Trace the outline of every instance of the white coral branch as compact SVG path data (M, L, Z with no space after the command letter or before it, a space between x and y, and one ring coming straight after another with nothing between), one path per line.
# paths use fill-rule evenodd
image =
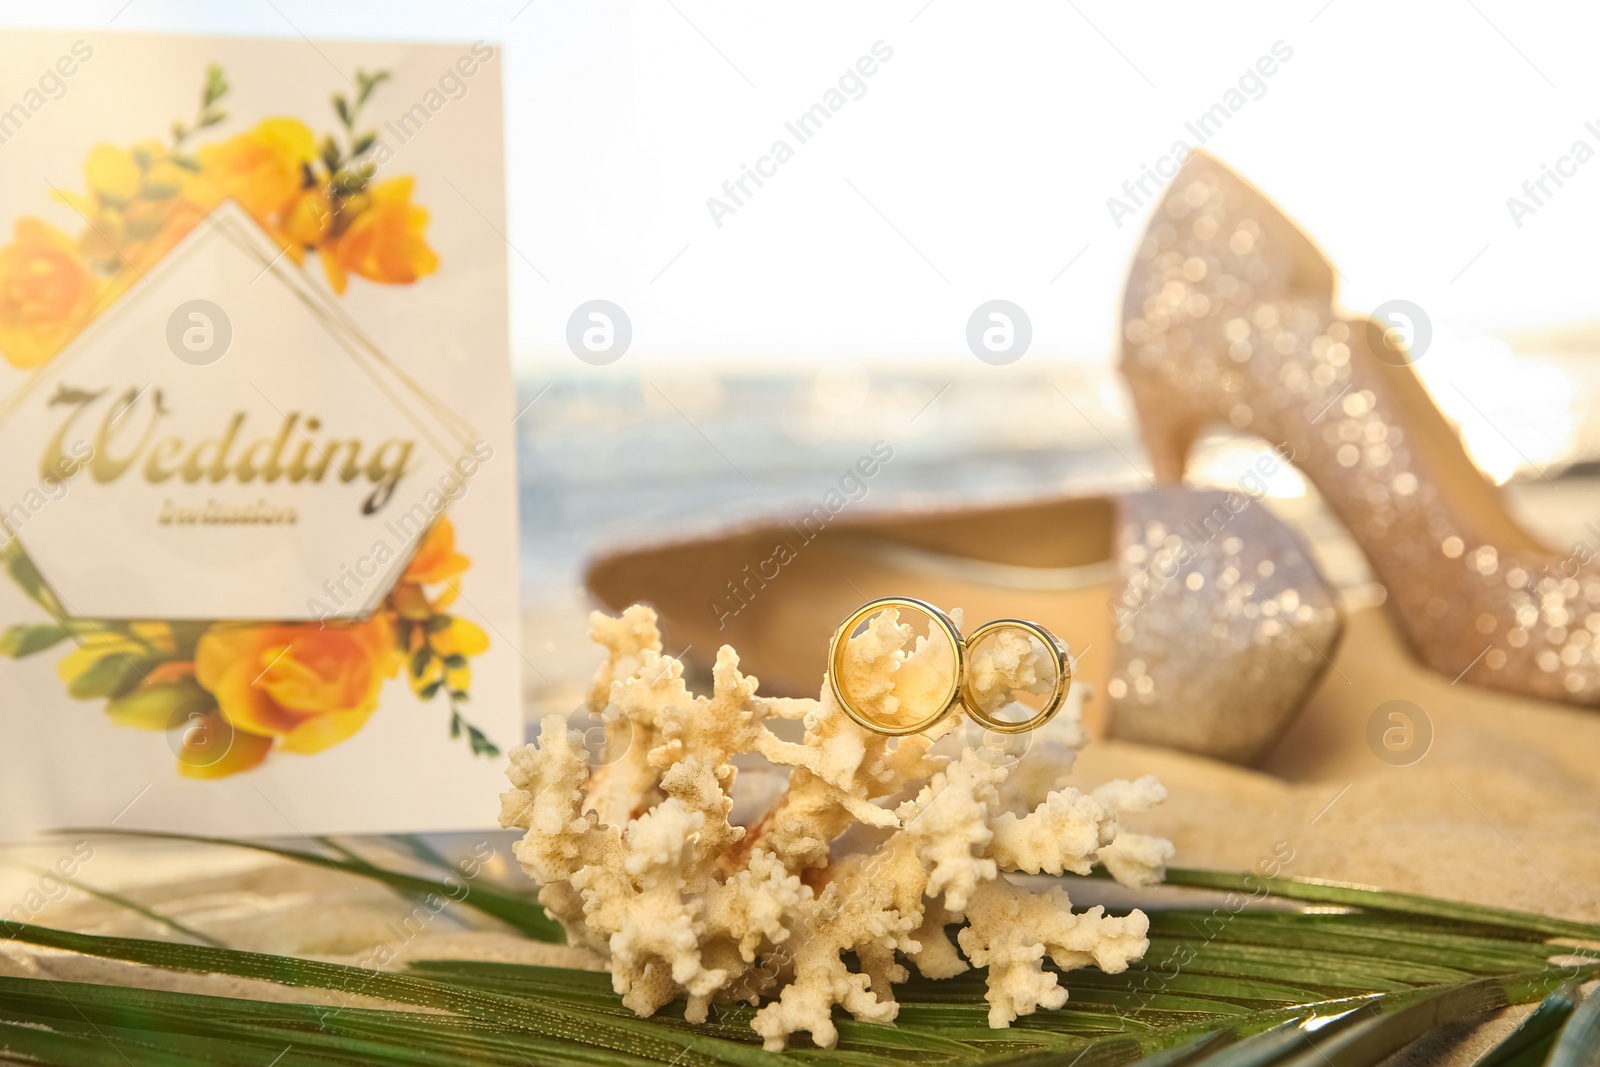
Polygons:
M974 965L988 967L989 1024L1000 1028L1040 1007L1057 1009L1066 1001L1066 991L1060 987L1054 974L1042 971L1042 959L1047 954L1060 969L1068 970L1092 964L1109 973L1121 972L1148 949L1148 918L1138 910L1124 917L1107 917L1102 906L1074 914L1068 893L1058 886L1037 894L1000 879L980 886L967 912L968 926L958 934L958 942Z
M923 734L894 739L860 728L838 706L827 683L818 701L760 697L731 647L719 650L709 698L688 691L680 662L663 654L653 611L635 606L616 619L594 614L590 635L609 652L590 689L590 706L615 708L627 730L607 732L611 745L597 765L560 715L543 718L538 744L512 750L501 824L526 831L514 854L541 887L540 901L577 942L605 955L624 1004L644 1016L683 996L690 1021L705 1021L714 1002L762 1003L751 1024L769 1049L782 1049L791 1034L805 1032L822 1048L836 1043L835 1006L864 1021L890 1023L898 1011L892 987L909 976L902 957L929 978L950 977L976 965L989 968L990 1025L1065 1003L1066 993L1042 963L1120 971L1147 949L1145 915L1109 917L1099 907L1075 914L1064 889L1035 893L1006 881L1002 872L1087 873L1097 862L1132 886L1159 880L1172 853L1169 842L1121 829L1120 816L1146 810L1166 797L1154 778L1108 783L1087 794L1059 783L1086 737L1070 711L1045 733L1031 758L1048 762L1008 781L1016 765L958 744L959 714ZM944 689L955 659L937 631L921 635L885 611L847 644L842 683L872 714L891 723L921 717ZM1006 632L970 658L975 693L988 711L1003 706L1009 693L1047 691L1047 664L1024 637ZM730 822L737 756L757 754L789 781L763 814L742 826ZM779 718L804 722L804 741L784 741L765 724ZM956 948L944 927L964 922Z

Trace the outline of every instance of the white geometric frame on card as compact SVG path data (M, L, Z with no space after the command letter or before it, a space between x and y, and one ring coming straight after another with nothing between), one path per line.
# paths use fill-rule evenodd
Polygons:
M336 301L335 297L317 286L233 199L221 203L109 305L96 311L90 322L55 357L33 370L17 388L0 400L0 425L12 417L25 401L69 368L78 355L92 346L99 335L114 328L118 317L137 305L143 292L155 287L152 279L174 269L183 258L196 252L212 239L225 239L262 266L261 278L270 275L310 310L312 317L448 465L456 462L479 436L467 420L441 401L387 355ZM370 616L397 583L413 556L396 556L387 572L373 582L374 590L355 618ZM22 539L0 513L0 527L22 547ZM413 412L405 394L435 421ZM459 441L454 449L443 441Z

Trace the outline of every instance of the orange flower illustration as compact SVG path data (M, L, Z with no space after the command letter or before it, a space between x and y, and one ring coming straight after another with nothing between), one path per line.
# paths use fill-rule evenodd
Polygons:
M103 288L73 240L35 217L22 217L15 222L13 242L0 250L0 353L13 366L26 369L43 365L88 323Z
M401 662L390 617L382 613L364 622L344 625L287 624L269 626L216 624L199 639L194 665L198 682L215 697L222 715L235 729L278 739L286 751L317 753L356 734L376 708L383 682L397 673Z
M405 176L375 183L377 133L360 129L361 110L388 73L357 72L357 95L335 94L333 101L347 144L330 135L320 142L307 124L290 117L267 118L248 131L217 142L194 145L195 136L228 119L220 105L231 89L216 65L207 69L200 109L192 123L174 122L171 144L149 139L127 147L105 142L93 145L84 158L84 193L57 190L53 198L71 207L84 223L76 241L36 218L19 219L15 241L0 251L0 356L19 368L30 369L50 360L96 313L116 300L226 199L234 199L299 266L315 250L333 290L344 294L351 274L382 284L410 284L436 271L440 260L424 238L429 212L412 202L414 179Z
M217 144L201 147L198 154L204 178L214 185L219 197L232 197L262 226L275 234L281 233L284 215L292 206L291 201L306 183L306 168L317 156L315 136L307 126L295 119L273 118L261 122L252 130Z
M463 573L470 567L470 559L456 551L453 525L448 518L441 518L430 531L426 539L408 565L401 578L402 582L424 585L438 584Z
M314 248L328 239L337 221L334 213L340 209L322 189L312 188L300 191L292 199L283 213L283 231L288 240L288 254L297 265L303 264L307 248Z
M411 202L414 178L402 177L379 183L371 188L367 205L352 200L345 209L355 214L338 240L321 245L321 258L330 283L335 292L342 294L347 286L347 275L352 273L375 282L390 284L409 284L435 271L439 263L437 255L427 244L423 234L430 216L427 211Z

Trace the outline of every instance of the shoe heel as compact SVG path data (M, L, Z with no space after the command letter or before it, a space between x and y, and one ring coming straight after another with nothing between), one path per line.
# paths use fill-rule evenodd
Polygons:
M1182 413L1172 398L1163 403L1151 395L1147 389L1137 384L1133 374L1126 374L1134 410L1138 420L1140 434L1152 467L1154 479L1160 485L1181 485L1186 471L1188 456L1201 428L1200 422Z

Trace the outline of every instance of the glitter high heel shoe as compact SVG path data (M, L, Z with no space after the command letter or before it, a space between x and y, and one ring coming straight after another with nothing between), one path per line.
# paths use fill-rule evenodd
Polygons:
M1190 446L1202 429L1220 423L1261 437L1294 460L1359 544L1389 593L1389 602L1422 661L1448 676L1503 690L1590 705L1600 703L1600 671L1594 645L1600 630L1600 567L1559 557L1516 524L1417 378L1402 345L1372 320L1342 314L1333 306L1334 271L1318 249L1264 196L1214 159L1198 152L1173 179L1139 247L1124 297L1122 366L1156 474L1162 482L1180 482Z
M1246 763L1257 762L1273 747L1325 672L1343 629L1339 607L1296 536L1257 503L1241 494L1178 489L953 510L838 516L814 529L814 516L724 531L697 539L629 548L595 559L586 575L590 590L614 610L642 600L658 609L669 641L692 661L708 664L723 643L736 647L765 690L801 694L817 691L831 633L858 603L882 596L907 596L963 611L968 620L1013 616L1036 620L1066 641L1074 652L1073 677L1099 695L1084 712L1091 725L1117 736Z

